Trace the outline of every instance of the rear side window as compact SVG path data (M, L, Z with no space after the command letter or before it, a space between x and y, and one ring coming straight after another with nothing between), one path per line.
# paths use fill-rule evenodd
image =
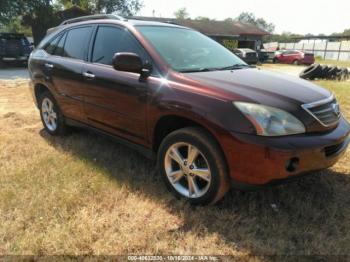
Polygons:
M83 27L72 29L71 30L67 32L67 36L66 36L64 48L63 52L63 56L77 59L84 60L86 56L88 44L92 29L91 25L90 27Z
M67 34L66 32L60 39L59 37L59 40L57 44L53 54L59 56L65 56L64 50L64 46Z
M60 39L60 37L57 37L54 39L45 46L44 49L48 54L53 54L56 48L57 44Z
M93 50L92 59L92 63L99 63L108 65L112 65L112 59L115 53L122 52L130 52L138 54L144 61L146 58L145 52L137 41L127 30L115 27L107 26L99 26L96 36Z

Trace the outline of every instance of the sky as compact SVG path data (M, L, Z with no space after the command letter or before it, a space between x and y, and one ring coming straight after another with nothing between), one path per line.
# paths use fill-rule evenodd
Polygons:
M341 32L350 27L350 0L292 0L288 1L284 0L217 0L213 1L207 0L143 0L143 7L138 14L144 16L152 16L154 9L155 16L168 17L174 17L174 12L180 8L185 7L191 18L203 16L218 20L222 20L229 17L234 18L238 16L241 12L250 12L254 13L256 17L261 17L276 26L275 33L289 32L301 34L330 34L336 32Z

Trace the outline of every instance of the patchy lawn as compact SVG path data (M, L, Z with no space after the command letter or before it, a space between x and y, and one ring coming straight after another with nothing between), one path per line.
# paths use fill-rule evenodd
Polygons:
M155 170L154 164L131 150L107 139L85 131L76 131L64 138L54 138L47 135L42 126L25 81L0 81L0 255L9 254L171 254L201 254L232 255L249 258L254 255L307 255L314 254L329 255L350 254L350 152L332 169L309 176L295 183L255 192L239 192L231 190L222 202L215 206L205 207L193 207L172 197L165 189ZM350 119L350 82L323 81L318 83L330 89L339 97L345 115ZM270 260L266 257L253 260Z
M335 66L333 65L340 67L346 67L350 68L350 61L341 61L333 60L325 59L327 60L320 58L316 58L315 64L316 63L330 65Z

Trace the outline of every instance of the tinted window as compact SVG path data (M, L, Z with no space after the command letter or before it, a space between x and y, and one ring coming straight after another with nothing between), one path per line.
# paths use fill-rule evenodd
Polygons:
M52 41L48 43L44 49L48 54L53 54L58 42L60 39L60 37L56 37L56 38L52 40Z
M100 26L96 35L93 51L92 62L110 65L112 64L112 59L115 53L122 52L130 52L138 54L141 58L145 59L145 55L137 41L133 37L128 31L119 28L107 26Z
M84 60L88 45L89 39L91 33L92 27L83 27L79 28L76 28L69 31L68 32L66 38L64 49L64 56L68 57L73 58Z
M64 49L65 40L67 35L67 33L66 33L60 38L59 39L59 40L58 44L57 44L53 54L59 56L65 56Z

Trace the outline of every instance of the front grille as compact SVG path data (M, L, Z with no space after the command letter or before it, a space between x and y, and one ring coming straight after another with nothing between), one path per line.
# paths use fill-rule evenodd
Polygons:
M324 126L328 127L329 126L333 126L337 124L339 120L341 115L339 105L333 95L331 97L324 100L318 101L313 103L307 104L302 105L303 108L309 113L320 123Z
M341 150L342 147L344 142L342 142L342 143L330 146L324 148L325 155L326 157L330 157L337 153Z

